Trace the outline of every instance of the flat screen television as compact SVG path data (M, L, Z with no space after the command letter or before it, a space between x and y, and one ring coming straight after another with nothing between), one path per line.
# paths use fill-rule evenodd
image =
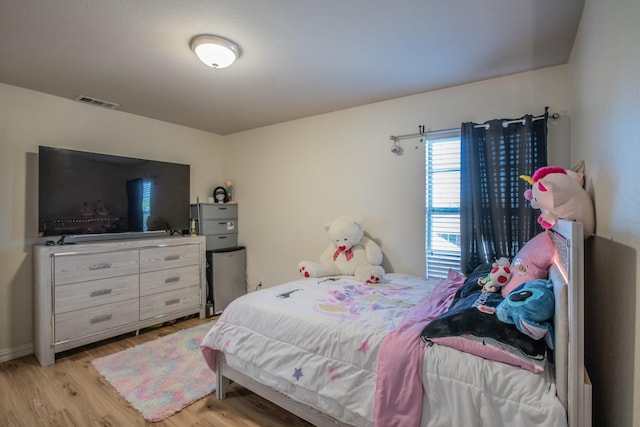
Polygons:
M39 146L38 185L39 237L65 236L65 241L112 239L131 237L147 237L189 229L190 165L72 150L52 147Z

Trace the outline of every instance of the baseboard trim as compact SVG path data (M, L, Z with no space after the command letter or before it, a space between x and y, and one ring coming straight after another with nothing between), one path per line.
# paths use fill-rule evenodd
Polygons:
M34 353L33 348L33 344L29 343L21 346L7 349L0 350L0 363L26 356Z

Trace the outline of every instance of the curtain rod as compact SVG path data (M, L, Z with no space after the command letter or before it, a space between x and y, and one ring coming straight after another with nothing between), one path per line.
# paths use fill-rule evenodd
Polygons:
M425 138L432 137L438 134L442 134L459 131L459 128L452 128L448 129L433 131L420 132L411 134L400 135L396 136L392 135L388 138L395 142L402 140L416 138L420 137Z
M394 143L401 140L417 138L427 138L443 134L459 131L459 128L452 128L448 129L433 131L424 131L416 133L411 134L399 135L392 135L388 138L394 142ZM516 120L503 121L502 124L505 129L509 124L518 123L525 123L525 119L520 119ZM484 127L487 131L489 128L489 123L485 123L483 124L477 124L473 127L478 128L482 128ZM533 116L532 121L543 119L546 116L543 115L539 116ZM561 116L557 113L553 113L549 117L555 120Z

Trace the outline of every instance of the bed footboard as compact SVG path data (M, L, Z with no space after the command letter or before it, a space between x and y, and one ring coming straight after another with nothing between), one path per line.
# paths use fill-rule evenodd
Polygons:
M221 352L217 352L216 367L217 365L216 378L217 382L216 397L223 400L226 396L226 391L232 380L247 389L316 426L355 427L349 424L346 424L310 406L294 400L282 393L262 384L248 376L228 366L224 356Z

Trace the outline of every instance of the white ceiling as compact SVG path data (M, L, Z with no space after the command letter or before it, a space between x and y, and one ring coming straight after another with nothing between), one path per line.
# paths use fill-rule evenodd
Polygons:
M84 95L119 104L119 110L223 135L295 119L529 70L567 63L585 0L165 0L0 0L0 82L72 99ZM238 43L243 54L230 68L214 70L201 63L189 48L189 39L198 34L217 34Z

